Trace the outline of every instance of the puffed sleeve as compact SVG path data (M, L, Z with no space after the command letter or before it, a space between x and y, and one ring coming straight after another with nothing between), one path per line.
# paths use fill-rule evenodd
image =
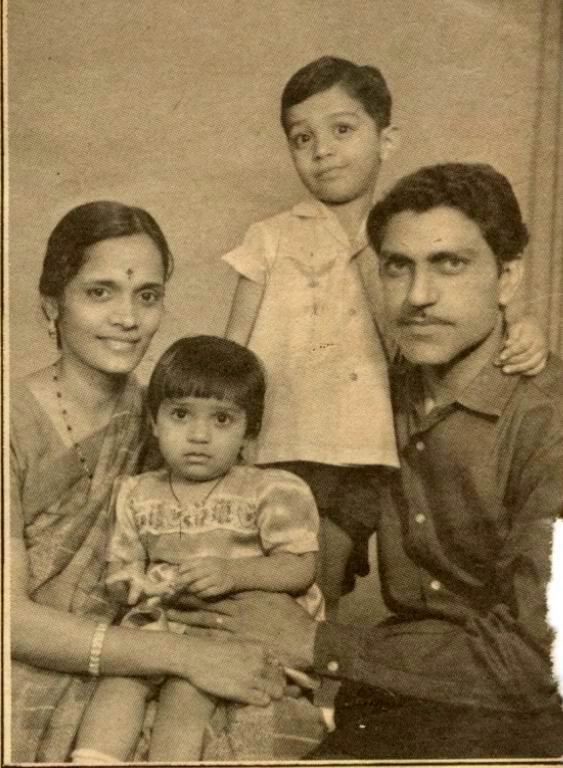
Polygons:
M259 222L249 228L241 245L223 256L222 259L238 272L242 276L261 285L265 285L276 256L279 235L273 226L268 226L268 222Z
M264 487L259 502L257 520L263 548L267 552L287 552L297 554L318 551L319 514L311 491L304 481L288 472L277 470L264 470Z
M146 560L146 552L140 538L134 515L134 493L138 477L125 476L116 479L114 486L111 500L114 524L108 545L106 560L110 562L127 564L135 561Z

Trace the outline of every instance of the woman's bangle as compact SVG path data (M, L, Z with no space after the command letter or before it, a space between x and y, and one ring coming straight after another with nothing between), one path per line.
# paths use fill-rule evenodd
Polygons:
M100 622L97 625L92 636L88 667L88 673L94 677L99 677L100 673L100 667L101 655L107 629L109 625L105 622Z

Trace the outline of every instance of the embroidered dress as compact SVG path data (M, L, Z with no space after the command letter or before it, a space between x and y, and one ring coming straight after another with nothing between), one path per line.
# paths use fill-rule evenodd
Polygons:
M113 482L121 473L133 473L141 461L146 423L142 391L132 379L121 396L107 428L86 438L80 445L94 476L91 482L84 472L74 449L64 445L48 417L25 384L17 384L12 387L10 446L11 452L11 514L10 535L24 540L29 564L29 595L35 602L74 614L111 621L115 612L104 596L104 555L110 523L109 510ZM12 762L61 762L67 758L85 707L96 685L90 677L46 670L13 660L11 670Z
M248 558L283 552L298 554L317 551L318 514L310 490L299 478L280 470L263 470L249 466L235 466L219 483L208 499L203 502L187 504L180 508L171 493L167 469L120 479L116 493L115 526L108 550L107 561L120 564L124 572L138 577L140 563L144 563L147 575L156 581L176 576L179 565L194 557ZM323 602L319 588L314 585L296 599L316 618L322 618Z
M355 258L367 246L364 234L351 243L332 211L316 200L297 204L292 210L251 226L241 246L223 257L239 274L265 287L264 297L248 345L264 362L268 377L265 414L254 461L260 464L289 461L304 461L335 465L379 465L398 466L387 372L387 364L380 337L373 321Z
M190 557L214 556L238 558L261 556L276 552L306 553L318 550L318 514L310 490L301 480L288 472L262 469L250 466L236 466L229 472L205 502L185 505L180 509L170 490L167 469L120 479L116 485L115 525L108 550L108 561L119 564L133 575L138 574L139 561L145 561L147 575L157 581L175 577L180 563ZM320 711L304 696L282 698L266 707L242 706L225 702L216 709L207 730L203 759L212 762L298 759L315 747L327 731ZM152 630L181 630L182 626L166 620L155 599L148 598L135 606L124 618L124 624ZM318 586L314 584L296 600L317 620L324 618L324 601ZM145 759L157 704L153 701L149 705L141 742L134 755L137 760Z

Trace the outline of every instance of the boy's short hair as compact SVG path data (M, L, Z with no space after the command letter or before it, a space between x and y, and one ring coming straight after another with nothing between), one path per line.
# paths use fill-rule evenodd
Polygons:
M506 177L487 164L446 163L422 168L400 180L392 188L372 209L367 219L367 232L369 240L376 252L380 251L387 224L394 215L407 210L420 213L442 206L457 209L478 225L483 237L495 255L499 267L505 262L517 259L528 243L529 235L517 200L510 183Z
M281 99L281 120L284 131L288 133L287 113L290 108L312 96L328 89L335 85L340 85L350 97L360 102L365 110L375 121L380 131L390 125L392 102L391 94L380 70L375 67L367 65L362 66L345 59L328 56L324 56L299 69L288 81L283 91Z
M263 414L265 391L265 377L262 365L254 353L234 342L220 337L202 335L179 339L166 350L157 363L149 381L147 397L149 412L156 422L160 406L164 400L190 397L224 399L230 399L245 411L247 421L246 437L256 437L260 431Z

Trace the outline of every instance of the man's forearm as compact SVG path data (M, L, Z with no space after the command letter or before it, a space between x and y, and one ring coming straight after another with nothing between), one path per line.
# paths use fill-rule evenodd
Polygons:
M509 710L545 708L547 703L556 700L555 687L551 678L548 660L516 633L503 629L498 616L475 620L475 626L465 626L438 619L425 619L369 626L341 625L330 622L319 624L315 637L313 669L321 675L350 680L369 685L402 695L430 700Z

